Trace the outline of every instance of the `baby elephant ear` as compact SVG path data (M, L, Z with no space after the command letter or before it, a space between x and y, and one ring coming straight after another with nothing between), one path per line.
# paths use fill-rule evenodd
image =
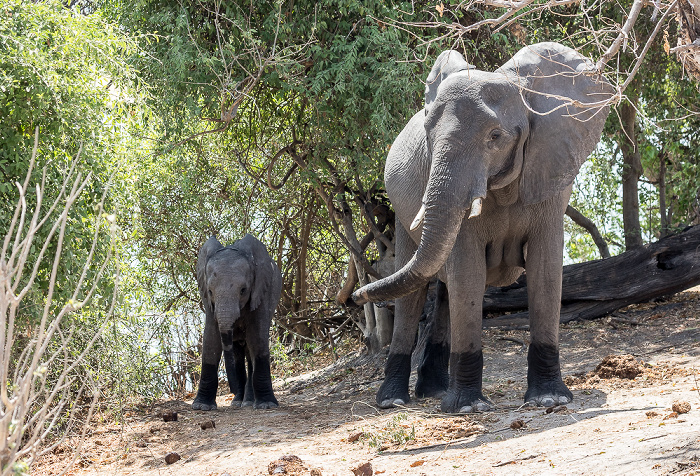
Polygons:
M276 287L276 280L281 281L281 276L277 266L269 255L267 250L264 244L250 234L246 234L242 239L237 242L239 249L244 250L251 256L254 276L254 281L252 284L250 302L250 309L255 310L267 300L270 300ZM279 290L274 298L279 299ZM273 307L270 311L274 311L274 304Z
M201 248L199 252L196 267L197 280L201 298L204 306L207 313L211 312L211 305L206 287L207 278L206 275L206 265L211 256L223 247L216 237L212 235L204 244Z
M593 151L599 141L609 110L608 104L614 93L614 88L601 76L595 72L593 63L574 50L557 43L539 43L521 49L512 59L497 71L506 74L518 87L529 114L529 136L524 146L523 170L520 182L520 198L525 205L541 202L557 194L572 184L581 166Z
M446 50L439 55L426 81L425 96L425 114L427 115L430 107L437 97L438 88L442 81L450 75L460 71L474 69L476 67L467 63L462 54L455 50Z

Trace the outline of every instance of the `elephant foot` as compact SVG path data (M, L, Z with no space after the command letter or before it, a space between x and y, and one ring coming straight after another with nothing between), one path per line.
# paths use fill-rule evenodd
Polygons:
M483 394L480 388L466 388L459 390L448 390L441 403L441 411L445 413L473 413L489 411L493 409L493 405Z
M441 411L448 413L471 413L488 411L493 409L493 404L482 394L483 355L481 351L473 352L452 353L449 365L453 366L450 386L441 403Z
M248 407L253 406L254 402L253 400L249 400L237 399L233 398L235 399L231 402L231 407L241 408L244 407Z
M231 406L239 408L253 406L254 402L253 396L253 392L252 388L236 393L235 396L231 403Z
M448 363L449 361L449 348L446 344L427 344L420 366L417 373L417 380L415 390L416 398L424 398L429 397L442 398L445 394L449 385Z
M536 386L529 386L524 398L525 403L537 406L552 407L552 406L568 404L573 400L573 394L566 386L561 379L553 381L543 382Z
M272 409L280 407L278 403L275 399L274 401L256 401L253 406L254 409Z
M573 399L573 394L566 386L561 377L558 350L556 346L535 343L529 345L528 356L528 387L524 399L525 403L548 407L570 403Z
M210 400L206 401L198 396L192 403L192 409L194 410L209 411L217 409L217 405L215 400Z
M390 354L388 358L385 370L385 379L380 388L376 396L376 401L379 407L384 409L407 404L410 400L408 388L408 382L410 374L410 355L400 354Z

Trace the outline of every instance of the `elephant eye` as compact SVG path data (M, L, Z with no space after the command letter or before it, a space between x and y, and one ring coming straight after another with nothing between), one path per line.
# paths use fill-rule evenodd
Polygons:
M240 292L241 295L244 295L247 289L248 288L243 287Z
M501 137L502 133L500 130L496 129L490 132L490 139L491 141L495 141L499 139Z
M208 290L208 293L210 297L213 297L213 294L211 290Z

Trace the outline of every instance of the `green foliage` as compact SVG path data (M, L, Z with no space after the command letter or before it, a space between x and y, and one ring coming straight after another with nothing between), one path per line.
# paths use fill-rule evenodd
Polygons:
M131 77L130 68L123 58L133 45L112 26L98 16L84 17L65 8L58 1L32 2L9 0L0 7L0 116L4 118L0 125L0 229L7 229L19 196L15 182L23 182L30 161L35 129L39 130L38 166L32 180L46 183L43 206L48 207L57 195L63 178L73 163L72 158L80 154L79 168L91 174L91 180L71 212L71 218L66 234L72 238L66 243L67 253L60 272L65 284L59 291L65 296L79 274L83 255L87 253L91 244L96 207L109 180L115 158L122 152L124 127L129 118L126 86ZM45 263L38 279L38 290L46 289L50 263ZM104 254L105 247L102 242L97 255ZM42 179L40 173L44 164L46 176ZM31 306L24 309L31 314Z
M122 28L108 21L98 12L86 16L67 8L59 1L26 2L19 0L7 0L0 7L0 118L0 228L3 232L8 229L19 196L15 182L23 183L31 158L35 129L39 130L37 162L30 184L43 182L45 193L41 207L46 213L60 193L64 177L73 168L87 180L87 186L69 212L54 298L55 312L65 304L78 284L83 266L90 253L97 224L104 220L97 206L108 189L104 206L121 224L130 222L135 193L133 187L138 171L134 165L146 143L139 137L148 136L149 114L136 87L131 60L137 50L135 41L125 35ZM151 355L150 330L143 328L145 317L126 313L134 310L129 301L137 293L125 293L126 297L111 323L112 327L87 357L81 368L86 381L104 384L109 398L121 396L113 388L152 399L162 394L163 357ZM132 278L127 271L128 253L122 263L115 257L108 263L106 276L97 281L98 266L89 266L83 288L97 285L97 291L90 305L65 317L65 326L77 325L66 353L70 362L76 357L105 322L119 267L126 282ZM40 264L37 279L19 310L16 322L19 338L16 348L17 356L33 336L43 309L53 261L45 258ZM105 258L110 247L109 237L99 235L92 260L98 263ZM42 246L32 248L27 262L35 263ZM53 256L57 248L55 239L49 242L47 256ZM28 201L29 214L37 205L36 197L30 194ZM36 239L41 244L48 233L46 225ZM49 382L60 369L56 366L47 377ZM62 343L57 339L49 349L57 350ZM69 391L78 393L80 382L76 383ZM125 235L119 246L129 243L129 236ZM66 202L62 199L56 203L59 211Z

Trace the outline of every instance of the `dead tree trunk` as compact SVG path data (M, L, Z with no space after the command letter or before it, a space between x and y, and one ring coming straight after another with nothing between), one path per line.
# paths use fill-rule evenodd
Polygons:
M682 291L700 283L700 225L688 229L682 233L664 238L657 242L632 250L611 258L566 266L563 271L561 322L595 319L628 305L648 301L652 299ZM507 287L490 289L485 293L483 309L485 313L496 313L519 311L527 308L527 289L525 275L516 283ZM528 325L527 311L484 320L484 325L488 327L503 325Z

